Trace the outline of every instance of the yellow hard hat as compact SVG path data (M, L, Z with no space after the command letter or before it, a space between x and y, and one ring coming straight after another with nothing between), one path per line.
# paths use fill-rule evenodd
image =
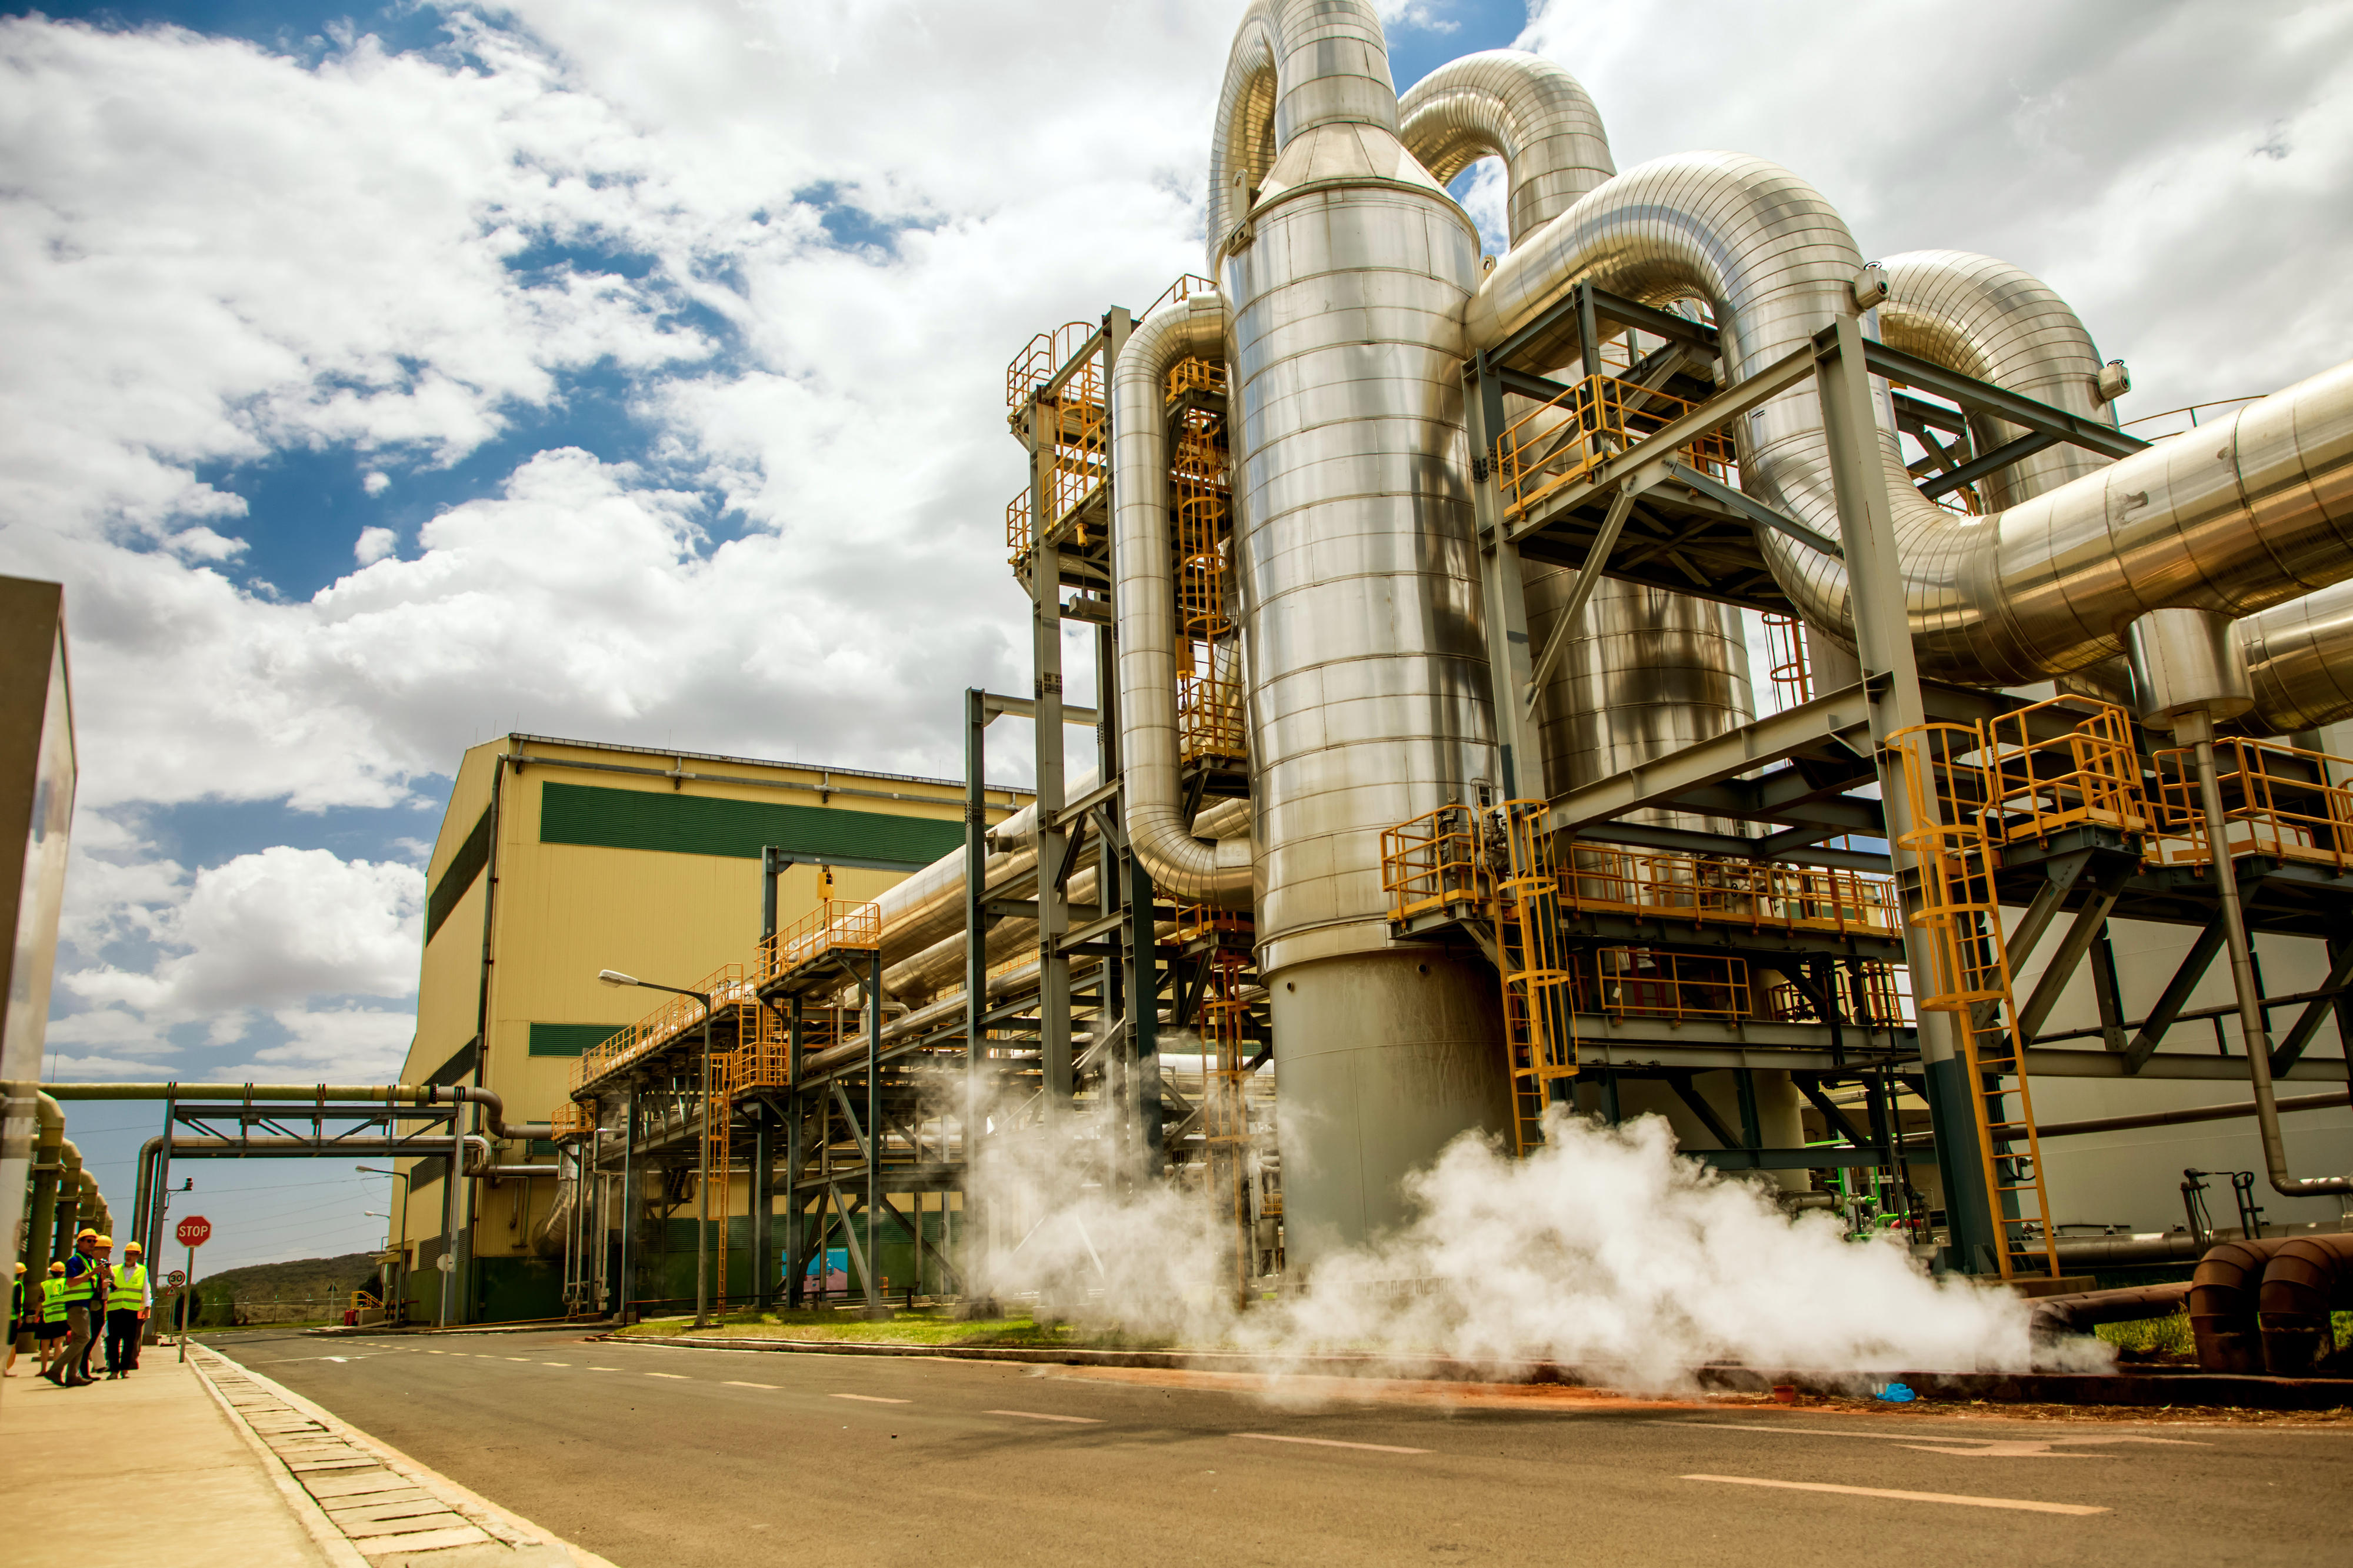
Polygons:
M132 1252L143 1252L143 1248L140 1243L134 1240L126 1244L124 1247L126 1255Z
M16 1272L20 1274L26 1271L26 1266L22 1261L18 1261L16 1265Z
M113 1242L110 1236L100 1235L96 1237L96 1244L102 1248L111 1248Z
M96 1240L99 1234L92 1228L85 1227L77 1234L76 1239L77 1243L84 1239Z
M65 1264L61 1261L52 1261L48 1267L48 1273L55 1275L62 1275L65 1270Z

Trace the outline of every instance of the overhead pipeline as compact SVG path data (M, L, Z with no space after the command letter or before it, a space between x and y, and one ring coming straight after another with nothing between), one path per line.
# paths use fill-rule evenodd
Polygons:
M2244 616L2353 574L2353 368L2343 365L1994 515L1958 519L1918 495L1904 468L1883 387L1875 399L1880 445L1921 673L1971 685L2016 685L2081 668L2120 651L2124 627L2147 609L2181 606ZM1616 177L1499 263L1465 313L1469 342L1491 347L1585 280L1646 301L1697 291L1714 307L1732 384L1808 345L1816 331L1854 310L1852 289L1863 259L1844 223L1819 193L1789 171L1749 155L1707 152L1662 158ZM1819 397L1810 380L1750 414L1737 431L1743 488L1833 539L1840 531ZM1758 538L1776 579L1810 623L1852 637L1844 563L1774 531Z
M1752 721L1755 713L1744 630L1736 608L1612 578L1595 585L1536 703L1542 777L1523 763L1520 794L1548 796L1644 763ZM1516 50L1493 50L1461 58L1435 69L1399 99L1400 138L1438 181L1449 183L1478 158L1497 157L1504 163L1510 244L1515 246L1615 174L1605 128L1590 97L1567 69L1542 57ZM1522 561L1531 652L1549 647L1580 574L1549 563ZM1736 825L1658 811L1637 819L1661 826L1736 833Z

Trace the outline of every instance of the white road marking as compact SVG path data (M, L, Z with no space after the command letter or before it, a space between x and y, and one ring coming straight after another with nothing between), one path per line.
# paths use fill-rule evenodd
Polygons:
M761 1383L730 1380L726 1380L723 1385L772 1390L780 1386Z
M839 1393L831 1395L832 1397L862 1402L901 1404L912 1402L906 1399L867 1395Z
M586 1369L595 1372L616 1372L623 1369L610 1367L592 1366Z
M2133 1434L2102 1434L2059 1436L2044 1438L1980 1438L1957 1435L1940 1443L1912 1442L1924 1435L1908 1431L1864 1432L1802 1426L1725 1423L1662 1421L1653 1425L1820 1437L1887 1441L1911 1449L1953 1457L2120 1458L2115 1455L2052 1452L2053 1448L2129 1443L2168 1446L2211 1446L2189 1440L2146 1436Z
M552 1362L543 1362L539 1363L545 1366L561 1367L568 1367L573 1363L569 1363Z
M341 1356L331 1355L319 1359L340 1363L346 1363L351 1358Z
M1431 1451L1423 1448L1291 1436L1246 1432L1233 1435L1237 1436L1251 1439L1401 1454L1424 1454Z
M522 1363L527 1363L533 1358L522 1357L507 1357L506 1359L512 1362Z
M1694 1474L1678 1478L1684 1479L1911 1501L1918 1501L2077 1516L2100 1514L2111 1511L2105 1507L1942 1493L1757 1478Z
M684 1374L676 1374L655 1372L649 1372L643 1374L651 1377L676 1380L692 1380Z
M991 1410L984 1413L1038 1420L1074 1424L1104 1424L1098 1418L1015 1410Z

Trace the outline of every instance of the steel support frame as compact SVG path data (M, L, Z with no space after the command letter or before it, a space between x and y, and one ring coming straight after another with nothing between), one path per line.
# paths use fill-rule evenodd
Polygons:
M1816 390L1820 395L1846 563L1858 659L1872 696L1869 710L1893 872L1906 915L1905 938L1915 996L1929 996L1936 990L1927 938L1916 921L1923 900L1919 862L1903 840L1915 829L1939 826L1913 820L1905 763L1927 778L1928 759L1917 735L1893 738L1926 722L1873 405L1871 352L1859 314L1842 313L1813 338ZM1951 1014L1921 1011L1916 1029L1948 1229L1946 1265L1968 1273L1997 1272L2007 1240L1992 1223L1976 1121L1969 1097L1983 1090L1970 1080ZM1936 810L1934 790L1926 795L1926 810Z

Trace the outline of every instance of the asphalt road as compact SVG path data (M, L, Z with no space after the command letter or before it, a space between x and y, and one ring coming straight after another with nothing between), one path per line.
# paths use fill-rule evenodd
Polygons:
M550 1332L335 1338L237 1333L211 1343L485 1497L628 1568L737 1568L786 1554L825 1564L1199 1563L1223 1565L1497 1562L1782 1565L1913 1561L2005 1565L2351 1562L2341 1512L2353 1489L2353 1426L2118 1424L1534 1398L1274 1398L1193 1377L931 1360L680 1350L605 1342Z

